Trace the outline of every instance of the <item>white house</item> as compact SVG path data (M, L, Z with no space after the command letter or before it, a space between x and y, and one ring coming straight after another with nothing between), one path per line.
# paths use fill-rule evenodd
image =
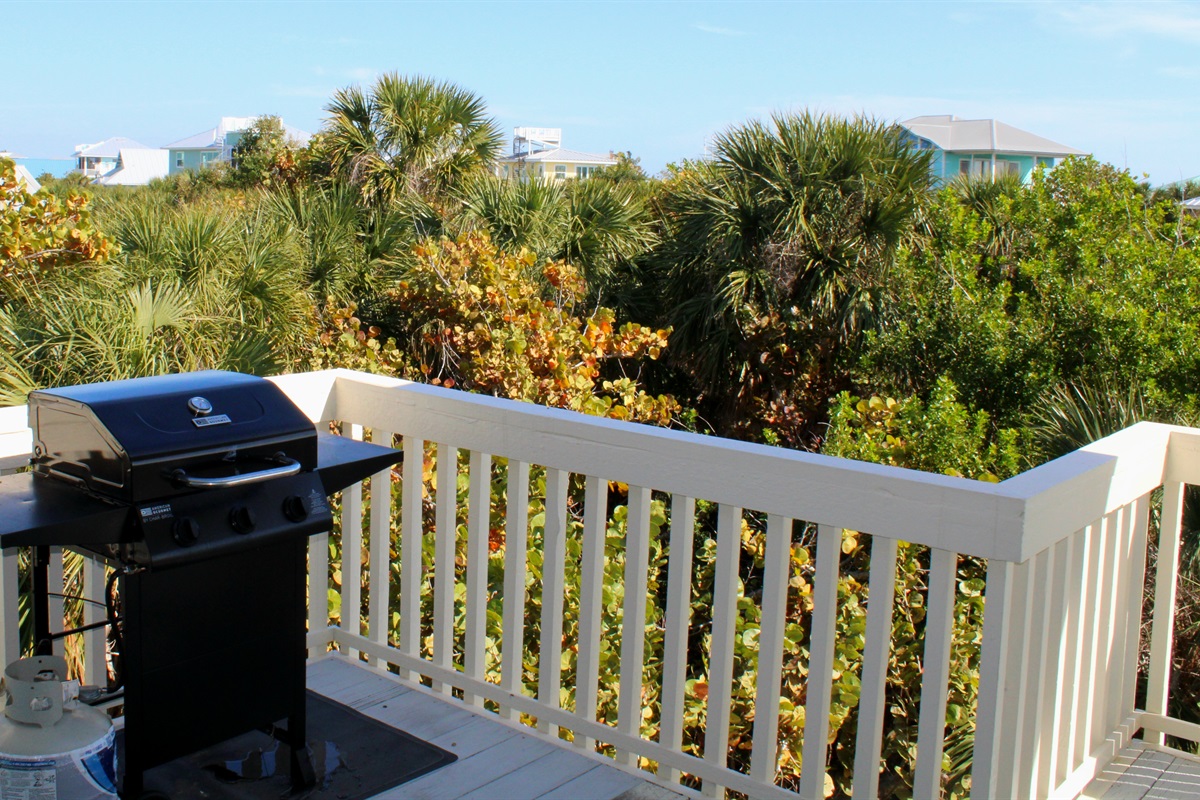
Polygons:
M90 178L95 178L105 175L117 167L121 149L155 150L127 137L112 137L97 143L77 145L73 154L76 164L74 171Z
M121 148L118 154L116 166L108 172L95 179L93 182L100 185L146 185L153 179L165 177L169 174L169 152L160 148Z

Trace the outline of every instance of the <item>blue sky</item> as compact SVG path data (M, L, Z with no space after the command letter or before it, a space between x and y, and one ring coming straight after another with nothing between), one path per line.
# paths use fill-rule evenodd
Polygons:
M275 113L299 128L317 131L332 91L392 70L453 81L481 95L508 136L515 125L562 127L565 146L586 151L629 150L653 173L674 160L698 155L711 134L752 118L801 108L895 120L923 114L951 113L966 118L994 118L1077 148L1160 184L1200 174L1200 2L682 2L260 2L35 2L0 0L0 40L6 41L6 78L0 82L0 149L31 157L69 156L76 144L120 135L158 146L214 126L219 117Z

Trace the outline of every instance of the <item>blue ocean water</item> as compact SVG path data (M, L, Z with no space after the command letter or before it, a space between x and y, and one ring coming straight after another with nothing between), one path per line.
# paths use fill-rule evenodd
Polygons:
M48 172L56 178L65 177L76 165L76 159L31 158L18 157L12 160L22 165L35 177Z

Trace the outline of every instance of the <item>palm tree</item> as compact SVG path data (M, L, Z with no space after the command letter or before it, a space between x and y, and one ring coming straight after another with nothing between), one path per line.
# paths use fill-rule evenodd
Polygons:
M890 125L863 118L845 119L804 113L774 116L769 123L754 121L717 136L712 160L688 163L665 183L662 200L665 240L652 264L667 313L663 321L675 328L670 347L676 361L720 407L712 410L719 428L732 433L732 421L745 415L749 401L767 402L765 384L810 395L811 405L803 414L824 406L832 388L819 385L834 373L831 362L878 320L889 274L900 248L918 235L921 212L930 184L927 154L912 150Z
M337 91L326 109L330 114L323 131L322 144L334 173L359 189L364 200L373 205L384 205L406 195L440 198L467 176L487 169L500 151L503 136L494 120L486 115L483 99L449 82L438 83L428 78L387 73L379 77L367 93L357 85Z
M602 290L615 269L648 251L655 241L652 218L642 195L632 186L613 181L575 180L564 182L534 179L521 181L484 177L469 182L459 194L463 208L459 225L465 229L485 229L497 245L508 250L529 249L540 260L564 260L579 268L595 293Z

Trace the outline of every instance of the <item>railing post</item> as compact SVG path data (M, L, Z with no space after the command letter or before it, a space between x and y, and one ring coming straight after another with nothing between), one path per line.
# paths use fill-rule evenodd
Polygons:
M1166 715L1168 707L1168 689L1170 680L1178 570L1180 555L1181 523L1183 508L1184 484L1172 481L1164 486L1158 548L1146 705L1146 709L1150 714ZM1163 745L1164 733L1147 729L1144 740L1153 745Z

